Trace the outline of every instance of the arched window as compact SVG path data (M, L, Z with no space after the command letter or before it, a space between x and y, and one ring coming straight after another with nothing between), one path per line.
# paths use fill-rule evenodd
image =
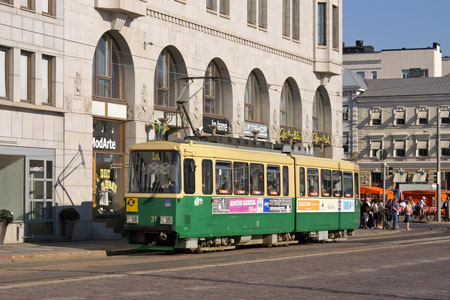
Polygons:
M123 59L119 48L115 40L110 34L107 33L102 36L97 45L95 56L95 72L94 95L100 97L118 99L124 99L124 80Z
M259 80L253 72L249 75L246 87L245 96L245 121L262 122L261 109L261 86Z
M204 113L223 116L224 115L223 102L223 90L222 81L219 79L205 79L204 84L204 94L203 92L204 100ZM208 66L206 72L205 77L222 77L219 69L216 63L213 60Z
M160 54L157 62L156 73L156 89L155 105L161 107L176 108L176 103L177 99L180 89L180 81L178 80L180 76L177 70L175 61L172 54L166 49Z
M281 95L280 106L280 124L281 126L290 127L294 127L294 122L293 118L294 114L293 95L292 89L289 83L286 81L283 87Z
M324 109L323 98L321 93L318 89L315 94L313 105L313 114L312 118L313 122L313 131L325 132L324 123Z

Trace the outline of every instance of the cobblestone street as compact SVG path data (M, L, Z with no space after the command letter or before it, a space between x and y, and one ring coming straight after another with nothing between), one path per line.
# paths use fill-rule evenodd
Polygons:
M172 256L162 255L132 255L75 262L54 264L50 263L29 264L34 275L26 277L15 275L19 280L12 284L0 286L0 299L29 299L32 294L37 299L203 299L410 299L448 299L450 287L443 278L447 278L450 270L450 239L446 231L447 225L435 227L433 231L422 225L422 230L416 228L416 233L372 230L359 230L357 237L336 243L298 245L286 247L244 249L220 253L209 253L197 255L181 254ZM52 272L58 276L39 282L39 277ZM1 267L7 272L11 272L16 265L12 264ZM26 268L25 264L15 269Z

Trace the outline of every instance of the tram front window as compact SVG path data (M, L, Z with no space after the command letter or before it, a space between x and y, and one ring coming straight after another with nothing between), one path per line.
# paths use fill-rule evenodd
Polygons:
M181 184L180 161L180 154L174 151L134 151L131 153L130 166L130 176L129 193L179 193Z

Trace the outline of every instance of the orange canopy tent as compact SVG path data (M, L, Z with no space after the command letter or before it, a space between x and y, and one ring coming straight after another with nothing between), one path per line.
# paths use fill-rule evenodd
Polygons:
M382 198L383 190L382 188L376 187L360 187L360 194L372 194L381 195L381 199ZM387 198L391 200L393 199L394 195L393 191L385 189L385 195L387 195Z
M437 202L437 191L435 190L412 190L410 191L404 191L402 192L403 196L404 199L408 198L411 196L413 201L417 204L420 200L422 196L425 196L426 200L425 201L426 206L435 207L437 206L436 200ZM450 190L441 190L441 195L442 203L444 203L447 199L447 194L450 194ZM436 203L433 203L433 196L435 200L434 202Z

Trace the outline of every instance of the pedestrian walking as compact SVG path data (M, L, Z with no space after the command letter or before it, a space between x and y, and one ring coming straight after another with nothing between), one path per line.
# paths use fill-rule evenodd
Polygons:
M400 208L399 206L397 197L394 197L392 204L392 210L393 226L393 230L397 230L400 228L398 227L399 215Z
M361 208L362 213L363 217L363 224L362 224L364 229L368 229L369 214L370 208L368 201L366 198Z

